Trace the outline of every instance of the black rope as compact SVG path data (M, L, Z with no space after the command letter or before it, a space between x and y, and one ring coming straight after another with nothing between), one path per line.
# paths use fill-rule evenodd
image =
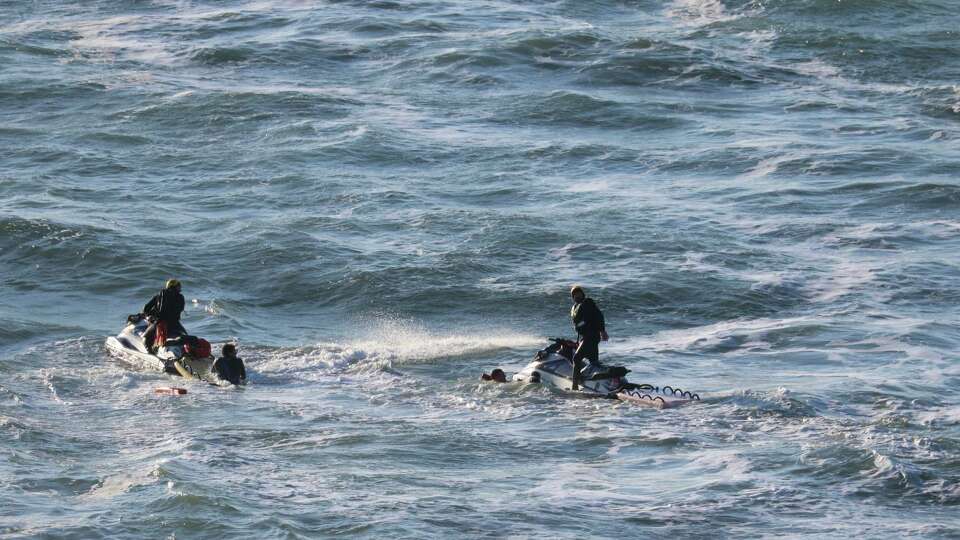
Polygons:
M648 399L652 400L659 399L665 403L661 396L652 397L639 391L644 390L658 392L674 397L684 398L697 401L701 400L699 394L666 385L661 388L648 384L632 384L628 387L625 387L622 391L631 396L641 399Z

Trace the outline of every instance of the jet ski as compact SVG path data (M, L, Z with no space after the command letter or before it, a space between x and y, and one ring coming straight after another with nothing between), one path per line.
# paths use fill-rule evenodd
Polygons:
M107 338L106 343L107 349L125 361L142 369L159 371L173 375L198 379L214 384L219 384L220 380L211 370L214 359L207 350L206 354L198 353L198 349L204 349L194 345L203 340L190 336L183 335L166 339L165 343L157 348L155 354L149 351L142 337L149 324L147 318L141 314L128 316L127 323L117 336Z
M626 376L630 370L623 366L593 365L588 363L581 371L579 379L579 392L597 397L616 399L644 406L658 408L671 408L700 400L700 395L669 386L658 386L647 384L635 384L627 381ZM578 344L571 340L560 338L552 338L549 346L537 352L531 363L513 376L513 381L537 382L555 387L562 390L572 391L572 382L573 356Z

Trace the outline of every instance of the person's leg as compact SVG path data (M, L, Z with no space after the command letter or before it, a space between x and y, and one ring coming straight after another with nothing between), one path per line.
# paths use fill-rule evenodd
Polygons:
M153 322L148 325L142 336L144 345L147 350L152 353L154 352L154 343L157 327L157 322Z
M574 365L572 377L574 390L578 389L581 374L581 370L585 368L583 361L585 358L590 365L600 367L598 357L599 352L597 341L583 340L579 345L574 357Z
M579 381L580 371L583 367L584 349L585 342L581 342L574 354L572 362L573 364L571 376L572 382L572 390L579 390Z
M591 365L598 367L601 365L599 361L599 341L585 341L582 346L584 359L585 357Z

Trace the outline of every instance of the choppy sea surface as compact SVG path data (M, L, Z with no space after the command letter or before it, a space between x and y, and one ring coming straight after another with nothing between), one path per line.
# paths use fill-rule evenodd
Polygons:
M403 1L0 1L0 538L196 538L717 537L960 538L960 316L960 10L949 0ZM675 385L702 393L703 403L663 412L604 400L580 399L533 385L480 383L481 371L520 369L549 336L570 336L568 286L581 282L605 312L611 340L600 348L604 361L629 366L632 381ZM251 374L245 389L216 388L145 371L107 354L103 342L171 276L184 281L187 328L218 345L235 340ZM155 397L155 386L186 386L185 397Z

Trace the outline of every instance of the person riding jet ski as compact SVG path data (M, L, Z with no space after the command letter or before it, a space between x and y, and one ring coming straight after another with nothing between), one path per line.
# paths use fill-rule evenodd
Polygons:
M143 308L143 313L150 319L150 324L143 335L143 342L153 354L157 348L155 342L158 330L162 328L164 337L170 337L187 334L180 321L180 317L185 307L185 300L181 292L181 282L176 279L169 279L165 284L165 288L152 298Z
M582 287L576 285L571 288L571 294L574 304L570 312L573 323L578 335L578 347L573 357L572 390L579 390L579 380L584 357L590 364L600 366L598 345L601 340L605 341L609 339L605 329L605 322L603 314L597 306L593 299L587 297Z

